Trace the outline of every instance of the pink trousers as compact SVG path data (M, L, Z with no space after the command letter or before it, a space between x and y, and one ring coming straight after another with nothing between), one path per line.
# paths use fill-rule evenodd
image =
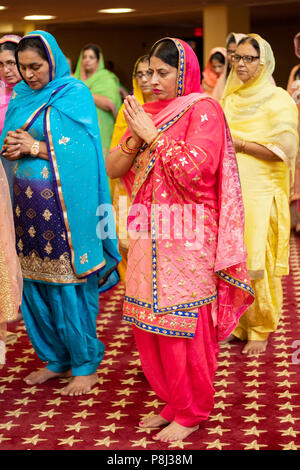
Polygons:
M214 389L213 384L217 363L218 345L215 330L211 317L211 305L200 307L196 333L193 339L169 337L151 333L142 330L134 326L133 329L144 373L149 383L159 398L167 403L160 414L164 418L170 422L174 421L186 427L192 427L207 419L214 406Z

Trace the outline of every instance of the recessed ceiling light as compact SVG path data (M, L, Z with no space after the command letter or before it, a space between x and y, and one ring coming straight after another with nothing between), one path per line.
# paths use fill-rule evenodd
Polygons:
M50 15L29 15L24 17L24 20L49 20L54 19L57 17Z
M111 9L104 9L98 10L98 13L108 13L112 14L125 13L129 13L135 11L135 9L127 8L113 8Z
M0 6L0 10L4 10L8 8L5 6Z

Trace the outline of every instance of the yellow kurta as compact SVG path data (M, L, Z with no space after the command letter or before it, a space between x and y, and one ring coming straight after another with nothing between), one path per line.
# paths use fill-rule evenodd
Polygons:
M269 334L276 329L281 314L282 298L281 276L289 274L289 245L290 225L289 206L290 186L293 180L295 161L298 146L297 123L298 118L296 106L286 91L270 83L275 63L272 51L268 43L257 35L249 35L258 41L260 48L260 63L257 75L246 83L240 82L233 68L228 79L222 100L222 104L233 137L249 142L254 142L264 146L280 157L281 161L266 161L253 156L241 153L237 154L245 212L245 241L248 255L247 264L256 300L241 318L234 335L243 340L266 340Z

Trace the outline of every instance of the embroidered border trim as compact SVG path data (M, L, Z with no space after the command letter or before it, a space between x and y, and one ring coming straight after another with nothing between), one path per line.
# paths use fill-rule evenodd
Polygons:
M248 292L254 296L255 295L253 289L248 284L244 283L241 281L230 276L226 273L222 271L218 271L216 274L227 282Z
M192 338L194 337L194 334L189 332L180 331L176 331L164 328L160 328L156 326L147 324L143 322L137 320L136 318L128 316L123 314L123 320L133 324L137 327L143 330L165 336Z

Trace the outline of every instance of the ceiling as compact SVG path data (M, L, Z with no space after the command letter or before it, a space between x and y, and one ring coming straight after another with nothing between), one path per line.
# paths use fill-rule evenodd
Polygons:
M16 25L24 24L23 16L37 14L49 14L57 17L50 23L65 23L96 22L101 24L140 25L158 25L167 24L194 25L202 23L202 11L204 6L216 4L246 6L251 7L251 18L258 21L271 21L300 18L300 0L205 0L119 0L89 0L85 2L77 0L52 0L48 3L35 0L0 0L0 5L7 6L6 10L0 11L0 26L9 23ZM97 13L100 8L128 7L135 9L134 13L112 15ZM44 26L48 22L34 22Z

